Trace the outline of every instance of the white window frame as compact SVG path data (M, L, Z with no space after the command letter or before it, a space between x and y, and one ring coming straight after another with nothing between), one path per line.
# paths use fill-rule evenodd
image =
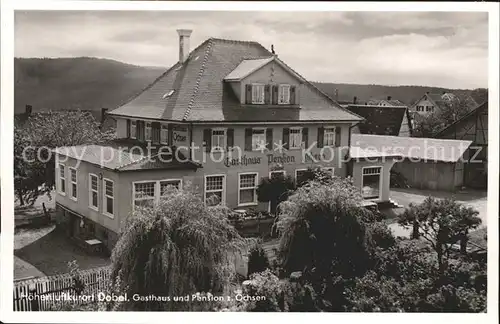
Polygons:
M211 131L211 151L214 152L224 152L227 146L227 128L212 128ZM223 142L224 146L222 147L218 147L214 146L215 141L214 140L214 136L222 136L220 135L214 135L214 131L215 133L217 131L222 131L224 132L223 137Z
M269 174L268 176L270 180L272 175L274 173L282 173L285 178L286 176L286 171L284 170L271 170L270 172L269 170Z
M115 191L114 181L110 179L106 178L103 178L102 185L103 199L103 203L102 214L111 218L114 218L115 210L115 204L114 206L115 199L114 195ZM109 196L106 191L106 182L111 182L112 184L113 192L113 196ZM113 207L113 213L111 213L107 212L107 198L111 198L113 201L112 205Z
M152 141L152 124L153 123L145 121L145 141L150 142Z
M286 105L290 104L290 92L291 86L288 84L280 84L278 87L278 100L277 100L279 105ZM283 96L283 101L282 98L282 94Z
M137 138L137 120L130 120L130 138L135 139Z
M224 174L212 174L208 175L204 175L204 194L203 199L204 197L204 202L206 205L207 193L214 192L218 192L221 190L213 190L207 191L207 178L212 177L223 177L223 182L222 180L223 185L222 189L222 193L221 195L222 197L220 205L225 206L226 204L226 175Z
M373 201L379 200L381 199L383 183L383 176L382 178L383 172L383 166L373 165L372 166L368 166L362 167L361 178L361 190L363 190L364 183L363 185L364 179L364 171L365 169L376 168L380 168L379 177L379 196L375 198L364 198L363 196L363 199L368 200L375 200ZM372 174L370 175L374 175L376 174Z
M264 104L265 102L265 84L261 83L252 83L251 86L252 91L251 94L251 103L254 104ZM262 96L261 100L257 100L256 96L254 96L254 88L257 89L257 87L262 89Z
M134 211L136 206L134 201L139 200L151 200L153 201L153 205L157 203L158 199L158 181L156 180L141 180L143 181L138 181L132 182L132 207ZM153 198L141 198L137 199L136 196L135 185L138 184L142 184L145 183L153 183L154 185L154 194Z
M75 201L77 201L78 191L78 184L77 186L78 178L78 173L76 168L72 167L68 167L70 178L70 192L69 194L71 199ZM76 172L75 173L75 180L73 183L72 175L72 171ZM73 186L75 186L76 196L73 196Z
M161 190L161 183L164 182L169 182L178 181L179 183L179 190L182 190L183 186L183 180L180 178L177 178L173 179L166 179L158 180L158 200L162 198L160 197L163 197Z
M58 180L59 178L58 185L58 193L65 197L67 188L65 164L59 163L58 166ZM64 181L64 191L60 190L62 189L62 181ZM62 173L61 175L61 171L62 169Z
M256 128L252 128L252 151L260 151L259 146L254 147L254 135L262 135L262 134L254 134L254 131L263 131L263 142L264 146L266 143L266 128L262 127L254 127Z
M324 127L323 142L323 146L326 147L335 147L335 137L336 127L334 126L326 126L328 127ZM327 140L329 135L333 140L331 144L329 144Z
M258 172L241 172L243 173L238 173L238 207L253 206L258 205L257 193L258 181ZM253 202L243 203L240 202L241 194L241 190L249 190L252 188L248 187L246 188L241 188L241 176L243 176L244 175L255 175L254 186L253 188L254 192L254 200Z
M92 210L98 211L99 207L99 178L96 174L90 173L89 174L89 208L94 209ZM92 193L95 192L97 197L97 206L93 206L92 203ZM93 190L92 187L92 177L95 177L97 186L96 190Z
M289 128L289 140L288 147L290 150L297 149L301 149L303 144L302 131L302 127L293 127ZM300 137L299 144L299 146L292 146L291 140L292 130L298 130L298 133Z
M299 169L295 169L294 174L295 172L295 181L297 184L298 178L298 172L301 171L306 171L309 169L305 168L301 168Z
M168 144L168 124L162 123L160 126L160 143L163 144Z

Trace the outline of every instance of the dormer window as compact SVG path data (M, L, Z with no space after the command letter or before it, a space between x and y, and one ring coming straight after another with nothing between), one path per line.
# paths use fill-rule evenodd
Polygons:
M287 84L283 85L279 85L278 94L278 104L290 104L290 85L285 85Z
M251 99L252 104L264 104L264 95L265 85L263 84L252 84L252 101Z

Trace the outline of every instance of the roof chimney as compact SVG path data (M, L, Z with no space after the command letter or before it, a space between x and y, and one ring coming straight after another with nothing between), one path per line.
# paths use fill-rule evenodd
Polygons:
M179 62L183 64L186 60L189 54L190 50L189 42L191 33L192 33L192 30L188 29L178 29L177 31L179 35Z
M25 111L26 115L31 115L32 111L32 105L26 105L25 107Z
M275 53L274 46L272 43L271 48L271 52L274 56Z
M355 95L353 99L353 104L356 104L357 102L357 98Z
M391 96L387 96L387 100L391 100L393 98Z

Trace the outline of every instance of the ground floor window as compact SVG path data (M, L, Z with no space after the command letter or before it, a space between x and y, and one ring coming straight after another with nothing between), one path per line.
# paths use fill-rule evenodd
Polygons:
M164 180L160 181L160 193L161 197L165 196L169 191L171 189L178 189L178 190L182 188L182 180L180 179L172 179L170 180Z
M243 173L239 175L239 194L238 205L240 206L257 204L257 193L256 195L258 173Z
M376 199L380 198L381 175L382 167L366 167L362 169L362 194L364 199Z
M213 206L221 204L224 205L225 201L225 175L213 175L205 177L205 203L209 206Z
M269 172L269 178L272 179L280 177L284 178L286 175L286 171L284 170L274 170Z
M332 177L334 176L334 167L326 167L322 168L323 170L324 171L330 173L331 173Z
M146 182L134 183L134 201L133 205L136 206L151 207L154 205L155 197L155 192L156 184L155 180L150 182Z
M103 205L104 211L103 213L108 216L113 217L114 213L114 183L113 181L108 179L103 180L104 184L103 188L104 196L104 201Z
M307 169L299 169L295 170L295 176L296 180L295 180L297 185L299 186L304 183L307 179Z
M77 170L74 168L69 168L70 174L71 188L70 193L71 191L71 198L76 201L77 199Z

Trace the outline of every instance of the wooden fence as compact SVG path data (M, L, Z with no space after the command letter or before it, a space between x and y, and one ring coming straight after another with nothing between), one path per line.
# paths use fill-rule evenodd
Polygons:
M102 292L106 293L110 279L110 267L103 267L78 272L80 280L83 284L83 291L78 295L75 291L75 285L74 274L66 274L23 280L14 283L14 296L13 305L14 311L45 311L50 310L55 306L59 306L73 304L84 304L90 302L96 302L98 293Z

